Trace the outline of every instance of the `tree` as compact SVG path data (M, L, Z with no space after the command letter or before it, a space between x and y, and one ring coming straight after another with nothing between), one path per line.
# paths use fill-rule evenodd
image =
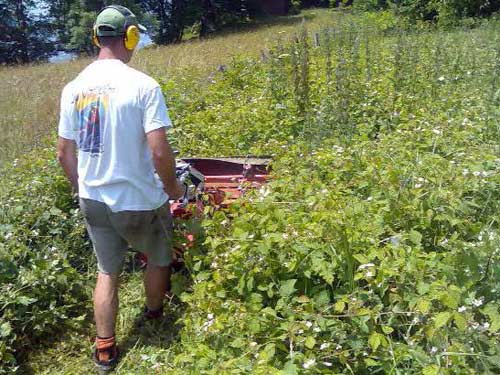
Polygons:
M2 21L0 25L0 63L25 63L45 59L55 51L53 37L51 40L51 27L42 11L34 12L35 6L35 0L20 0L10 1L0 0L0 15Z
M73 0L66 3L70 3L65 20L65 24L64 31L60 32L66 37L63 40L66 49L79 53L83 53L89 55L93 55L98 51L97 47L93 45L92 38L93 26L96 18L100 10L109 5L113 4L126 6L140 19L143 14L142 10L137 1L131 0L116 1L90 0ZM62 4L64 1L60 1Z

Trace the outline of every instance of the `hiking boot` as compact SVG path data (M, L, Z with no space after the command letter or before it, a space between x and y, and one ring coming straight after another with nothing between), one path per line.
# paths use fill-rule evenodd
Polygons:
M144 320L149 321L155 321L160 320L163 316L163 306L160 308L156 310L150 310L146 305L144 308L143 316Z

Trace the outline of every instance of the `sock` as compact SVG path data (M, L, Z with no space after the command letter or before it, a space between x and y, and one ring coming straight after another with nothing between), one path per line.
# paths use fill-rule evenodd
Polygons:
M96 347L97 357L99 361L108 361L116 356L116 346L115 335L105 338L100 337L96 335Z

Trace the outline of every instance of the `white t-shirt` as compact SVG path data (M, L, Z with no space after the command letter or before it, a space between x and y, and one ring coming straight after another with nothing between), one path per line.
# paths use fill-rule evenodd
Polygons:
M155 175L151 152L146 139L146 133L159 128L171 126L164 98L157 82L150 77L128 66L119 60L106 59L93 62L65 87L62 94L59 128L58 133L61 137L75 141L78 149L79 194L81 198L93 199L105 203L114 212L129 210L153 210L164 204L168 199L160 179Z

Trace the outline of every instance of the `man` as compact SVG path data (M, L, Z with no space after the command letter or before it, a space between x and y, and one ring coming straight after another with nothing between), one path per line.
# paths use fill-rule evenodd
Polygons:
M77 77L65 87L62 94L58 144L58 159L80 200L80 205L98 262L98 273L94 296L94 311L97 333L94 359L99 369L106 371L116 366L118 354L115 338L115 324L118 308L118 277L129 245L148 256L148 263L144 276L146 300L145 317L152 319L161 317L171 255L171 220L168 199L179 199L186 189L175 177L175 158L166 138L166 131L171 125L164 99L158 83L150 77L127 66L139 41L139 25L134 14L123 6L108 6L98 14L94 27L94 41L100 48L98 59L85 68Z

